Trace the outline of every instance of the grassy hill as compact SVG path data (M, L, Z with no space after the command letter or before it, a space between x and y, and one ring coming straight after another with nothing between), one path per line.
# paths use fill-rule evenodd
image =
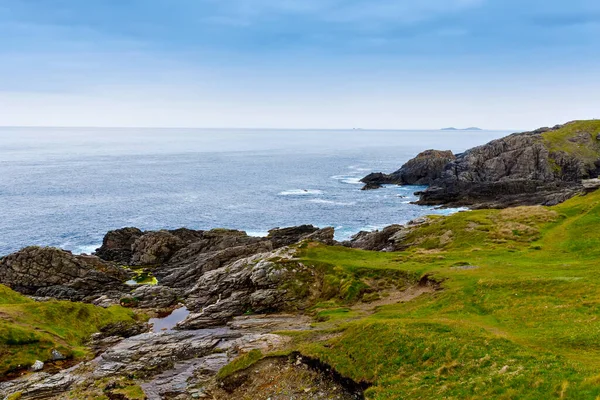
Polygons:
M380 399L491 399L542 399L557 398L590 399L600 398L600 222L600 191L551 207L522 207L504 210L481 210L458 213L448 217L435 217L430 224L418 228L408 239L413 244L409 250L397 253L377 253L337 247L309 246L301 251L304 263L329 264L347 272L401 270L420 276L427 274L440 283L443 289L408 302L380 307L368 317L341 319L335 326L319 323L330 335L321 332L295 335L297 349L303 353L323 360L349 378L374 384L367 392L367 398ZM345 304L330 304L328 312L333 314Z

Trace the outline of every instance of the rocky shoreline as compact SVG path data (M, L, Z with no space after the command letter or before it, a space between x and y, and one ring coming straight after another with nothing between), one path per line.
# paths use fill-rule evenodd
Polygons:
M599 185L593 181L600 174L600 139L598 135L600 120L576 121L550 128L541 128L530 132L516 133L455 155L448 151L429 150L422 153L391 174L372 173L362 179L365 190L378 188L385 184L416 185L428 185L427 190L416 193L421 196L417 204L449 207L498 208L525 205L555 205L587 190L595 190Z
M259 350L266 353L285 349L291 337L273 333L279 331L311 330L312 317L305 312L320 299L336 297L339 287L331 287L318 267L302 263L295 255L304 246L317 243L369 250L390 251L401 249L411 228L427 222L425 217L406 226L396 225L377 232L361 232L345 243L335 242L333 228L320 229L309 225L272 230L264 238L252 237L241 231L221 229L202 231L183 229L144 232L136 228L125 228L107 233L101 246L94 255L78 255L56 248L28 247L0 259L0 283L41 302L55 299L89 303L103 307L122 305L156 317L153 321L161 321L160 315L169 315L175 309L184 305L185 312L165 330L152 330L148 323L108 325L91 337L88 344L97 357L56 373L39 372L0 383L0 398L19 392L22 399L53 398L73 390L91 394L93 382L135 375L148 399L175 398L179 399L203 397L201 388L213 381L218 371L238 356L253 350ZM141 273L155 275L158 284L125 284ZM339 399L361 398L360 393L350 393L339 386ZM411 289L401 273L398 288Z

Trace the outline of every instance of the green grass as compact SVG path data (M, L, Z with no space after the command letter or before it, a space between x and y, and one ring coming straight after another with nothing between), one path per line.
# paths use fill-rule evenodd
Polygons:
M593 167L594 162L600 158L600 141L596 140L597 135L600 134L600 120L588 120L586 121L575 121L565 125L560 129L553 131L549 131L542 134L544 143L551 153L565 153L574 155L583 160L589 167ZM578 136L587 137L587 141L578 141L568 140Z
M111 323L120 322L135 322L135 316L132 312L121 307L115 306L105 309L87 304L62 301L35 302L11 290L0 284L0 376L12 370L30 366L37 360L46 361L50 359L51 351L56 348L64 355L77 358L86 356L87 352L84 343L92 333L97 332L101 327Z
M347 274L368 271L374 276L399 271L415 280L427 273L442 282L443 290L421 296L413 301L380 307L373 315L358 319L336 303L322 303L317 311L324 328L331 317L341 322L348 313L347 324L336 324L336 336L323 341L310 334L295 337L296 347L304 354L319 358L353 380L373 383L366 396L375 399L490 399L548 399L552 398L597 399L600 395L600 192L574 198L556 207L523 207L505 210L480 210L433 218L431 223L416 229L407 239L412 245L408 250L396 253L381 253L318 245L304 247L301 252L302 263L324 265Z
M236 373L245 369L259 361L264 357L263 353L259 349L254 349L247 353L245 353L235 359L230 363L225 366L218 372L217 377L218 380L222 380Z

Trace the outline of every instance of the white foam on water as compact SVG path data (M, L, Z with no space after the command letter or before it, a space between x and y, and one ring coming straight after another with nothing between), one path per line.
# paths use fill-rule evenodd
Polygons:
M246 233L248 236L255 237L265 237L267 236L269 232L267 231L246 231Z
M73 249L71 253L79 255L82 254L91 254L95 252L100 246L101 248L101 244L97 244L99 245L88 245L78 246Z
M342 206L351 206L356 204L356 202L340 202L331 200L319 199L312 199L308 202L319 204L337 205Z
M302 196L319 195L323 194L323 190L311 189L293 189L289 190L283 191L278 194L281 196Z
M352 175L334 175L336 176L332 176L329 178L337 180L343 183L360 185L363 182L360 182L361 177L356 176Z

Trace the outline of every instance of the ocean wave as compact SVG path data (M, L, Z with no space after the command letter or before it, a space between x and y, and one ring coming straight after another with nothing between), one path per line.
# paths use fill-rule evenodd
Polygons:
M279 195L282 196L300 196L315 195L319 195L323 194L323 190L311 189L291 189L293 190L288 190L280 192Z
M334 179L339 181L343 183L359 185L363 183L361 182L360 181L361 177L350 175L336 175L331 177L331 179Z
M246 233L248 236L255 237L265 237L270 233L267 231L246 231Z
M101 248L101 244L96 244L98 245L86 245L78 246L73 248L72 253L77 255L84 254L91 254L95 252L100 246Z
M331 200L319 199L312 199L308 201L312 203L323 204L335 205L344 206L349 206L354 205L357 203L355 202L339 202Z

